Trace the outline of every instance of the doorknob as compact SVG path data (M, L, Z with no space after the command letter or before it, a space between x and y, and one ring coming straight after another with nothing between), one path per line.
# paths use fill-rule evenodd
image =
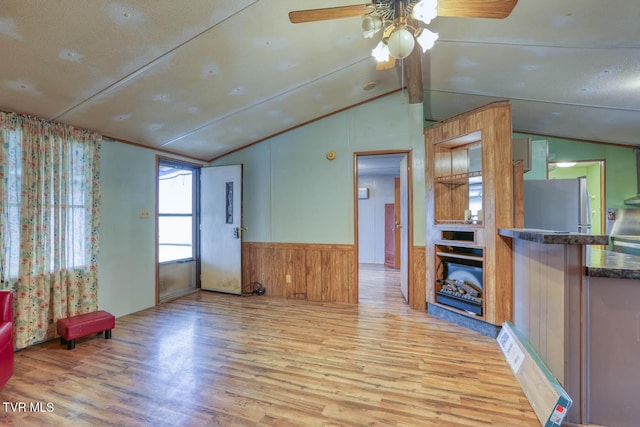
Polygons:
M240 239L243 231L248 229L248 227L234 227L233 230L233 237L236 239Z

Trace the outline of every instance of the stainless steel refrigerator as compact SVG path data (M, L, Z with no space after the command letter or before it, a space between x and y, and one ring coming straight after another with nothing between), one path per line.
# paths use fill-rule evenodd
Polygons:
M524 228L531 228L570 232L575 232L591 234L591 214L590 199L587 187L586 177L566 179L530 180L524 180Z

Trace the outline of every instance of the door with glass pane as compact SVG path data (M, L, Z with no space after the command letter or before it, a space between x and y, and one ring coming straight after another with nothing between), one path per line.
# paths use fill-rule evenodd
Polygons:
M241 294L242 240L242 165L206 167L201 169L201 260L201 289L237 294Z
M197 264L196 259L197 249L196 204L197 198L198 174L199 170L195 166L167 159L158 159L158 216L157 220L158 252L158 287L157 298L159 303L179 297L195 291L197 287Z

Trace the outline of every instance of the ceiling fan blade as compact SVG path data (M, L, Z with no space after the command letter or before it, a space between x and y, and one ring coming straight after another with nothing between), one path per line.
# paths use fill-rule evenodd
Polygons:
M518 0L438 0L437 7L438 16L460 17L483 18L503 19L509 15L515 6Z
M301 23L335 19L361 16L370 13L374 10L374 6L371 4L361 4L359 5L314 9L294 11L289 12L289 18L291 23Z
M389 56L389 60L384 62L376 62L376 70L380 71L390 69L394 67L396 62L395 58L391 56Z

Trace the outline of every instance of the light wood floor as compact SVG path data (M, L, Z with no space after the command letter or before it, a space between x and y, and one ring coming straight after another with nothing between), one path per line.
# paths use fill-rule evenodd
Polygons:
M18 352L15 356L16 373L0 393L0 425L39 426L107 425L126 426L504 426L536 426L540 425L494 340L408 308L400 296L397 273L378 266L364 265L361 271L360 304L356 306L313 303L256 296L244 297L202 292L118 319L111 341L95 336L78 341L75 350L69 351L56 340ZM27 407L42 402L42 412L12 412L10 404L25 403Z

